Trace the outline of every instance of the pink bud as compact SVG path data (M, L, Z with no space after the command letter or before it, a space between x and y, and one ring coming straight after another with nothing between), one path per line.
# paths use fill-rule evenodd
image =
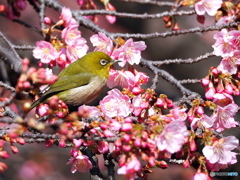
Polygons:
M70 151L70 155L73 157L77 157L78 155L78 151L75 149L71 149Z
M214 75L218 75L219 73L218 69L215 67L214 66L211 70L211 71Z
M83 141L82 139L73 139L73 143L75 147L80 147L82 145Z
M47 147L51 147L52 146L54 141L52 140L46 140L46 142L45 146Z
M190 142L190 150L192 151L196 151L197 147L194 139L193 138Z
M145 101L141 102L140 105L141 109L145 109L148 108L149 104L149 102Z
M0 151L0 157L1 157L5 159L9 157L10 155L6 152L8 151Z
M162 98L158 98L156 102L156 105L160 106L164 106L165 103Z
M141 139L140 138L136 138L134 141L134 146L139 147L141 146Z
M17 147L12 145L10 146L13 153L15 154L19 152Z
M229 94L231 95L233 92L233 88L230 84L226 84L225 86L225 90L224 91Z
M189 159L185 160L183 164L184 168L188 168L190 164L189 160L187 160Z
M122 148L123 150L128 152L129 151L131 150L131 146L129 145L123 145Z
M23 86L25 89L29 89L31 86L30 82L29 81L25 81L24 83L23 81Z
M151 155L148 159L148 163L150 167L154 167L155 165L155 158L152 156Z
M60 140L59 145L59 146L63 148L66 147L66 143L65 140Z
M196 109L196 113L200 115L203 115L204 114L204 110L202 106L198 106Z
M100 126L101 129L104 130L108 129L108 125L104 123L101 123Z
M115 141L114 144L115 146L120 147L122 146L122 142L121 139L119 139Z
M113 132L107 129L103 131L103 134L107 137L114 137L115 135Z
M44 23L48 25L51 25L52 23L51 19L48 17L44 17Z
M139 87L135 87L132 89L132 93L135 95L139 95L143 90Z
M3 148L5 143L3 140L0 140L0 148Z
M124 119L124 122L127 123L132 123L132 118L128 117Z
M24 139L22 138L17 138L17 142L22 145L24 145L26 143Z
M124 134L123 137L122 137L125 142L129 142L131 140L131 136L128 134Z
M216 92L214 87L210 87L206 89L205 95L206 99L209 99L207 100L212 99L213 99L213 97Z
M0 173L3 173L7 168L8 170L8 167L5 163L1 162L0 163Z
M209 85L210 82L208 78L205 78L201 79L202 86L204 86L204 87Z
M121 130L125 132L130 131L133 129L133 125L130 123L124 123L121 128Z

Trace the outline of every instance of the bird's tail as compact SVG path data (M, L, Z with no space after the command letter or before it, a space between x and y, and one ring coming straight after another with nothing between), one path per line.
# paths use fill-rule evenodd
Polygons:
M49 98L45 96L41 96L40 98L32 103L29 110L30 111L41 103L48 99Z

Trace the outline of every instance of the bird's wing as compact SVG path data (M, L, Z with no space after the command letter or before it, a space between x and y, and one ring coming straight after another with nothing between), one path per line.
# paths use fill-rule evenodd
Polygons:
M57 94L59 92L65 91L71 89L85 85L87 85L90 81L92 77L92 74L88 73L80 73L76 74L72 74L71 77L65 75L61 76L60 77L55 83L51 85L49 89L45 94L45 95L50 94Z
M80 73L76 74L71 74L71 79L70 81L69 76L63 75L61 75L59 79L53 84L50 87L48 91L43 94L42 95L39 99L32 103L30 110L32 109L49 98L50 97L59 93L60 92L64 91L77 87L87 85L90 81L92 77L93 76L89 73Z

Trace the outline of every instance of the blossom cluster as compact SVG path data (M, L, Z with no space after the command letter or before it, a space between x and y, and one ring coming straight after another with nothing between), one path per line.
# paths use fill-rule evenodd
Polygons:
M56 36L50 40L50 42L43 40L36 42L36 47L33 51L33 56L40 61L39 65L48 64L49 68L51 68L57 64L62 69L66 67L67 65L80 58L87 53L88 47L85 39L81 37L81 33L78 29L78 25L76 21L72 16L71 11L67 8L63 8L61 13L60 20L49 28L44 31L47 35L49 35L56 30L53 28L62 24L64 28L61 32L61 38L63 39L58 39ZM140 64L141 55L141 51L145 50L146 46L143 41L135 42L131 38L126 41L120 38L116 40L117 44L114 48L112 40L103 33L99 32L98 34L93 35L90 39L91 43L95 46L95 51L102 51L110 55L114 59L120 60L119 66L127 68L127 64L128 65ZM108 87L111 88L118 86L124 88L128 88L137 92L141 92L140 85L148 83L148 78L145 73L139 72L132 68L130 68L127 70L122 69L121 71L117 70L111 69L110 73L110 77L107 84ZM46 17L45 20L46 23L51 24L51 20Z
M232 151L238 147L239 142L237 138L233 136L221 137L217 136L215 130L219 133L231 128L238 126L238 122L233 118L238 111L238 106L234 100L233 95L239 95L238 79L239 50L239 31L232 29L223 29L214 36L217 42L213 45L214 54L223 58L220 66L211 68L208 76L201 80L203 86L207 86L205 96L207 101L203 102L196 98L189 109L185 105L177 106L164 94L157 95L153 89L143 89L142 85L147 83L149 78L145 73L137 71L133 65L139 65L141 58L141 52L147 48L143 41L134 42L132 38L125 40L121 38L112 39L102 32L92 35L90 41L95 48L94 51L102 51L109 55L112 59L121 60L118 64L123 69L119 70L111 68L107 85L111 89L101 101L98 106L81 105L76 112L69 113L67 105L56 96L48 100L46 104L40 104L36 112L38 117L48 117L45 121L45 125L31 119L27 122L30 127L41 130L49 126L57 125L56 132L60 138L58 142L60 147L66 147L69 141L73 147L70 152L71 158L68 163L72 165L72 172L88 172L93 166L90 159L84 152L81 147L87 147L97 154L103 154L109 152L118 163L119 167L116 173L124 175L126 179L145 178L146 172L150 172L153 167L165 168L169 165L165 159L179 158L184 160L183 167L188 167L194 158L199 165L198 173L194 176L195 180L199 177L208 178L208 171L217 171L235 163L237 153ZM35 58L40 60L39 66L48 65L48 69L29 68L29 63L28 59L23 59L23 73L19 79L17 86L18 92L27 91L36 96L38 87L44 92L46 86L55 82L57 76L52 74L51 68L57 65L62 69L83 56L88 52L87 40L83 38L77 22L68 8L63 8L59 20L54 25L49 17L45 17L44 22L50 27L42 31L46 34L46 39L37 42L33 54ZM222 1L218 0L214 1L202 0L195 4L196 11L200 16L206 12L210 15L215 15L217 10L221 7ZM78 0L79 5L84 9L86 4L90 5L95 8L91 0ZM197 139L201 139L201 142L204 146L201 154L197 148ZM45 143L49 148L55 141L49 138ZM231 18L223 18L219 19L219 23L231 21ZM111 7L106 0L106 8ZM12 150L18 152L12 144ZM199 129L203 132L197 135ZM121 87L121 91L114 87ZM96 142L95 137L100 137ZM60 33L59 37L54 33ZM207 107L210 112L206 112ZM4 165L0 165L4 169Z

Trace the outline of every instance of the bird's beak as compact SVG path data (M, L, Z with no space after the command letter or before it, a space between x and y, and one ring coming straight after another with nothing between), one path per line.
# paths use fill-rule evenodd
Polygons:
M118 62L122 62L122 60L112 60L111 63L114 64Z

